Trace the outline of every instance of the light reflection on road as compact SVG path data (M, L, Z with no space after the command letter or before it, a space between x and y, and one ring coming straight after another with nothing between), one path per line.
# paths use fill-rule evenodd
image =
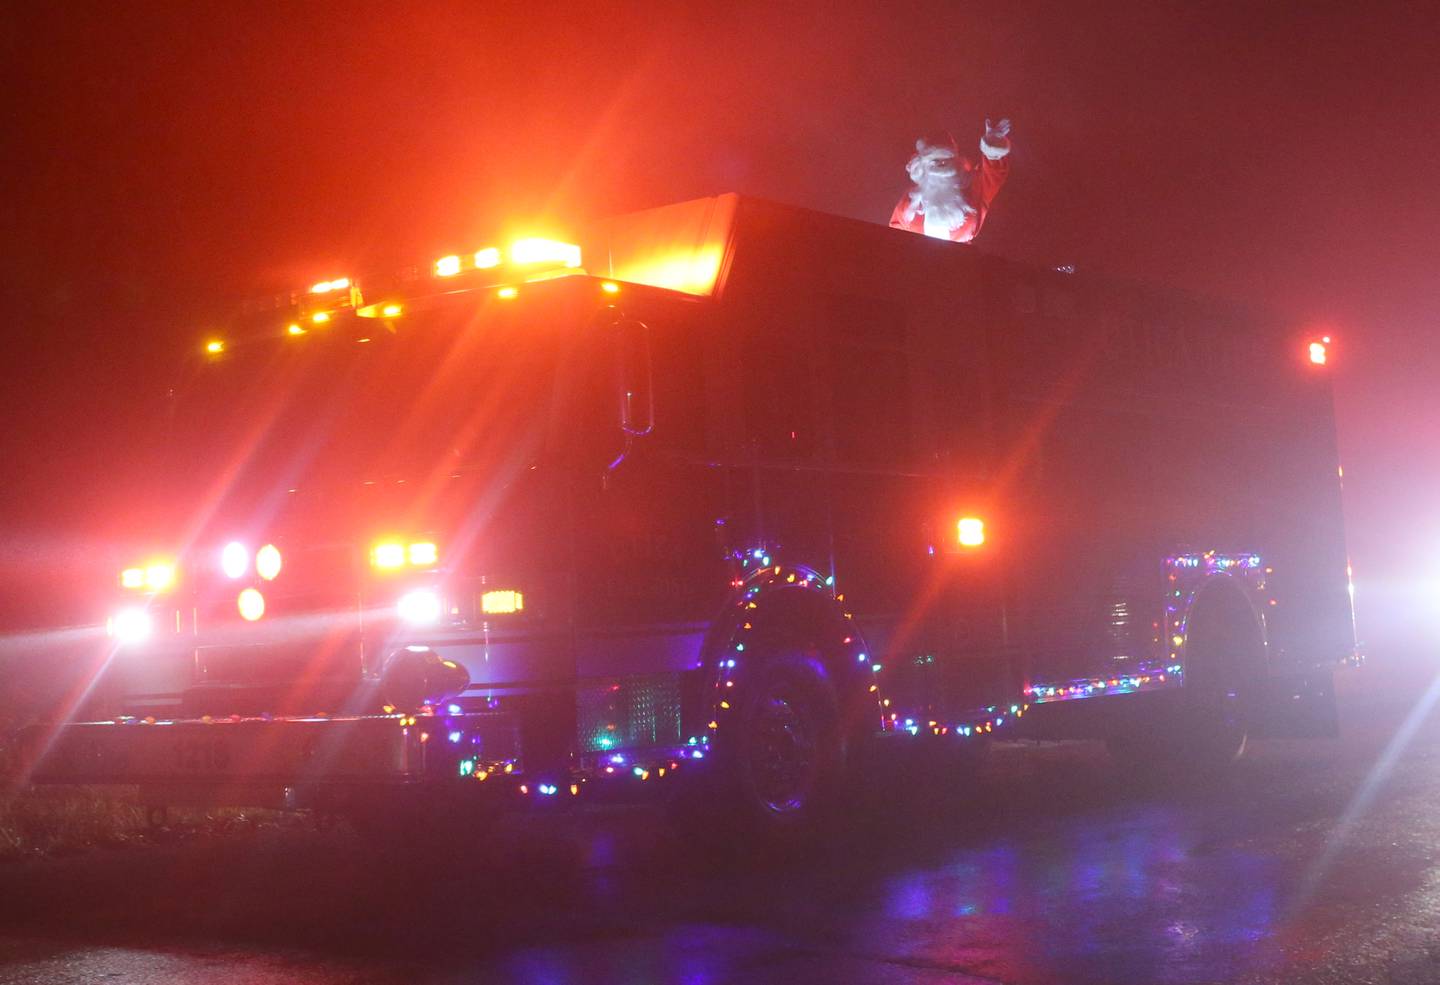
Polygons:
M1096 746L999 749L962 806L921 803L849 832L800 859L778 860L743 845L732 855L710 856L694 832L670 833L655 811L620 810L565 817L515 819L486 836L483 857L412 869L376 857L357 839L296 831L16 866L1 875L0 980L91 981L112 973L208 982L216 946L250 979L261 982L598 982L779 983L872 981L1168 983L1350 981L1381 968L1404 971L1395 981L1440 982L1440 721L1419 715L1404 743L1393 742L1416 695L1407 701L1354 706L1342 741L1267 743L1219 786L1148 788L1117 772ZM1387 747L1395 753L1383 777L1374 770ZM1316 862L1332 853L1318 879Z

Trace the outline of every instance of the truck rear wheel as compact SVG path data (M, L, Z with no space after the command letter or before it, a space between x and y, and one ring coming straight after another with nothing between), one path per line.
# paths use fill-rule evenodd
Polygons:
M1263 672L1264 640L1262 628L1247 599L1238 590L1221 585L1201 596L1187 621L1185 675L1179 706L1166 705L1161 714L1146 716L1141 727L1128 729L1107 741L1112 754L1134 768L1150 768L1180 775L1220 771L1243 755L1248 741L1248 701L1252 699L1257 676Z

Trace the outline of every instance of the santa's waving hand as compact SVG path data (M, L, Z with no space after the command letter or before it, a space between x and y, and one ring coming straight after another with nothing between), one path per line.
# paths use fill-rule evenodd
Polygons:
M994 123L987 119L980 146L982 156L978 164L960 153L953 137L947 134L941 139L917 139L915 153L907 164L907 172L914 186L892 212L890 226L957 242L972 242L979 232L989 208L1008 174L1007 157L1011 149L1009 137L1011 125L1007 118Z
M1011 122L1007 119L1002 119L994 124L987 118L985 122L985 132L981 140L981 150L988 157L1002 158L1008 154L1010 149L1009 135L1011 128Z

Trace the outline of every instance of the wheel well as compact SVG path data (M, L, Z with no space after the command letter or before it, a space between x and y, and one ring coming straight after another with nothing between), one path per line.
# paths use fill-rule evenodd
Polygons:
M790 590L771 598L768 605L762 605L752 613L750 620L754 626L757 645L771 649L812 644L827 658L837 657L846 645L842 642L848 634L843 614L832 600L814 593Z
M1198 681L1223 681L1227 684L1262 674L1264 667L1266 641L1263 621L1243 589L1227 576L1216 576L1197 594L1185 622L1185 662L1187 683Z
M796 578L782 568L758 583L765 589L743 592L711 630L702 662L705 669L696 682L702 686L700 700L712 729L722 716L715 714L722 701L745 686L759 662L813 647L816 657L836 688L845 728L857 731L879 704L870 689L871 677L869 658L859 659L866 651L862 637L840 602L813 579Z

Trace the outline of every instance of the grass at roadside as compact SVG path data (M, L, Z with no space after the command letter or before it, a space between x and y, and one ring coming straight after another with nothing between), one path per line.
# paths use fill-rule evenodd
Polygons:
M208 836L253 827L304 823L298 815L262 809L198 808L170 809L159 827L148 824L146 806L135 786L17 786L22 771L19 739L25 727L47 720L57 706L58 694L25 685L26 678L11 661L0 659L0 863L31 857L74 854L99 849Z
M106 848L213 837L256 828L292 827L308 823L304 815L258 808L169 808L159 827L150 827L138 789L133 786L37 786L17 792L0 793L0 863L45 855L70 855Z
M173 808L167 811L162 825L151 827L135 786L87 786L79 787L38 787L0 795L0 863L28 857L70 855L93 850L223 835L227 832L306 823L300 815L263 809L205 808Z
M12 859L29 855L66 854L101 847L117 846L142 839L146 832L145 811L138 801L134 787L79 787L75 788L41 788L4 795L0 800L0 859Z

